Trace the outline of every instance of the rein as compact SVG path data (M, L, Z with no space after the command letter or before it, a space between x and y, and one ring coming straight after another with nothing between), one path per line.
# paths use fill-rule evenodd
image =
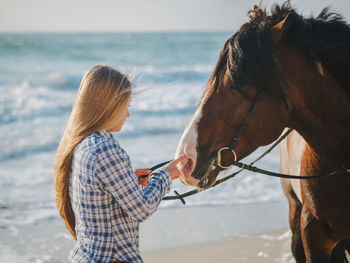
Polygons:
M184 198L198 193L206 190L211 189L209 188L207 189L195 189L187 192L183 194L179 194L176 190L174 191L175 195L176 196L167 196L162 199L163 200L179 200L185 205L186 203L184 199ZM284 139L288 136L293 129L290 129L284 133L277 141L262 154L256 159L248 165L244 165L244 167L248 167L251 166L260 160L269 153ZM214 185L211 188L212 188L232 178L244 170L246 169L242 167L241 168L241 169L216 181ZM166 164L171 161L167 161L150 168L152 171Z
M330 173L324 175L314 176L302 176L292 175L277 173L258 168L253 165L260 160L265 156L270 153L273 149L293 131L293 129L288 129L285 133L281 135L279 139L270 147L263 153L257 158L249 164L245 164L237 161L233 161L232 165L236 166L241 168L241 169L216 181L212 188L234 177L240 173L244 170L246 170L275 177L291 179L313 179L330 176L338 174L345 173L343 172L350 173L350 169L345 167L345 166L337 170ZM184 198L188 197L193 195L210 189L210 188L206 189L195 189L182 194L179 194L176 190L174 191L175 195L173 196L166 196L161 200L179 200L185 205L186 203ZM161 167L166 164L170 162L171 160L156 165L149 169L152 171Z

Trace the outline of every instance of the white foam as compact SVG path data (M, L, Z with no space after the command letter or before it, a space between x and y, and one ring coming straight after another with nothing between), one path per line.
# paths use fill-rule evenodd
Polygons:
M18 255L18 252L15 250L8 247L2 246L0 243L0 262L5 262L12 263L18 262L25 263L30 262L30 258L32 258L28 255Z

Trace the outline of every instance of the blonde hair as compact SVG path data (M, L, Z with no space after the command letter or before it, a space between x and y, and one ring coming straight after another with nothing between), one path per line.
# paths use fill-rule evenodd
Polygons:
M62 138L58 147L54 170L54 180L56 192L56 202L59 212L65 223L67 228L76 240L75 225L75 218L69 197L69 183L74 149L84 138L97 131L110 128L123 118L124 110L127 107L131 97L132 84L127 76L123 74L113 67L106 65L96 65L85 74L81 82L72 110L71 114Z

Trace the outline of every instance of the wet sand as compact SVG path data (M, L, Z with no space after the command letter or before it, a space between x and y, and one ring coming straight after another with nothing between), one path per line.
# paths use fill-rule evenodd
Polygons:
M290 247L290 238L291 234L289 230L281 230L268 234L251 236L247 237L236 238L226 241L213 242L197 245L167 249L156 251L143 253L143 258L146 263L160 263L164 262L171 263L179 262L183 263L198 262L204 263L206 262L210 263L214 262L221 263L226 263L231 262L238 263L242 262L261 263L269 263L273 262L286 263L290 263L295 262L292 257L289 247Z
M168 263L177 262L268 262L290 263L290 234L288 230L288 209L285 201L273 203L248 204L231 206L185 206L160 209L140 226L140 249L146 263L164 262ZM74 243L73 239L65 228L61 219L56 215L50 219L38 221L35 225L10 225L0 227L0 262L67 262L67 256Z
M250 204L230 206L186 207L160 210L141 226L141 249L145 263L176 262L212 262L218 263L225 262L244 262L261 263L268 262L291 263L295 262L290 251L291 234L288 228L288 207L285 201L273 203ZM161 249L152 249L152 246L160 247Z

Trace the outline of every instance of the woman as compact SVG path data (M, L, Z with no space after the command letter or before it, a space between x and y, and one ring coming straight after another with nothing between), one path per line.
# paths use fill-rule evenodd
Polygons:
M132 85L128 78L116 69L105 65L97 65L88 71L83 78L74 103L70 118L58 148L55 165L55 175L56 201L59 212L70 232L77 241L75 246L69 254L69 262L142 262L139 251L139 224L151 215L157 208L164 195L169 191L171 180L179 177L179 172L176 165L184 156L164 166L150 175L148 183L143 179L138 179L132 169L129 157L112 136L111 132L121 130L125 120L129 115L128 106L130 102ZM144 168L136 171L138 175L147 172ZM147 184L143 190L137 183Z

